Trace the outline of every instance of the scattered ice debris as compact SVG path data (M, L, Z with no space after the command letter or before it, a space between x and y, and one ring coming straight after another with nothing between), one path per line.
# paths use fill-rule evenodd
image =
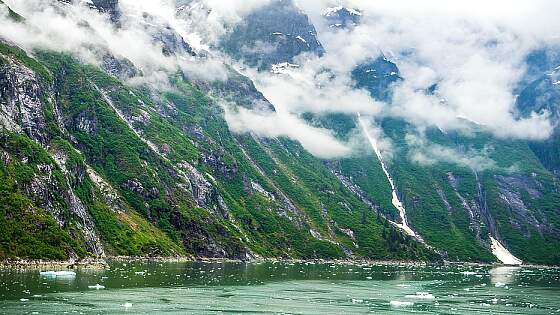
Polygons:
M416 294L414 295L408 295L404 296L407 298L422 299L433 299L435 298L431 293L427 292L416 292Z
M475 275L477 273L470 271L465 271L461 272L463 275L467 276L471 275Z
M105 286L98 284L94 285L91 285L87 287L90 289L94 289L96 290L105 289Z
M390 305L393 307L405 307L412 306L415 304L412 302L394 301L390 301Z
M361 299L354 299L353 297L352 302L354 304L363 303L363 300Z
M138 271L140 272L135 272L135 275L145 275L146 272L144 271Z
M523 261L514 256L498 241L494 238L495 237L490 236L492 252L496 258L504 264L509 265L521 265Z

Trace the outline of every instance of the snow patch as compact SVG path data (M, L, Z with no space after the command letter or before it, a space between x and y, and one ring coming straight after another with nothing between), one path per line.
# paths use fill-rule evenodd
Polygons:
M362 14L361 12L355 9L343 7L344 6L337 6L335 7L330 7L323 11L323 16L327 17L331 17L339 13L340 11L344 10L348 12L351 15L361 16Z
M509 265L521 265L523 261L519 259L513 255L498 241L494 238L495 237L490 236L491 244L491 249L494 256L500 261L504 264Z
M284 63L273 64L271 67L271 72L275 74L289 74L290 70L291 69L295 69L300 67L300 66L296 64L292 64L287 62L282 62Z

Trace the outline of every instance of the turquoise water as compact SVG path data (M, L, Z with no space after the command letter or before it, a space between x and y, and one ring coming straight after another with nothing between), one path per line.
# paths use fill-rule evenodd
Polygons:
M510 267L431 267L286 263L192 263L112 263L108 270L76 270L76 274L63 276L42 275L37 271L0 271L0 314L6 314L371 314L560 314L560 270Z

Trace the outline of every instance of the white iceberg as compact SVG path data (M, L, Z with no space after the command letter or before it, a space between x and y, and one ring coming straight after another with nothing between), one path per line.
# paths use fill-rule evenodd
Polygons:
M105 286L98 284L94 285L91 285L87 287L90 289L97 289L95 290L105 289Z
M45 272L40 272L40 275L44 277L53 277L68 278L72 278L76 276L76 273L72 271L43 271Z

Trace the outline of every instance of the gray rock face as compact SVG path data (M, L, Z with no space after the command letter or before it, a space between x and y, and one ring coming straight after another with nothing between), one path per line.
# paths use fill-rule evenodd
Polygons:
M47 96L34 72L30 69L23 65L15 62L9 58L0 54L0 58L6 59L8 62L0 66L0 125L12 131L20 131L25 133L30 137L44 144L47 142L47 136L44 130L46 126L43 110L43 106L42 102L46 100Z
M108 14L112 22L117 23L118 23L121 16L121 12L118 5L118 0L92 0L89 2L89 6L93 9L97 10L102 13L107 14Z
M541 209L534 209L527 203L531 200L537 200L543 197L544 187L536 177L517 175L508 176L496 175L495 177L498 184L500 198L511 212L510 217L510 222L512 226L521 231L527 238L531 237L531 230L537 231L541 237L546 234L560 236L560 231L547 222L547 214L541 213Z
M162 52L166 55L186 55L195 56L196 54L192 48L169 24L146 12L142 14L141 26L146 30L146 32L152 36L154 43L158 44L162 46Z
M392 93L391 85L402 80L399 74L399 70L396 64L388 60L385 56L382 56L364 63L355 68L352 72L352 77L356 84L356 88L363 88L369 91L372 97L381 101L391 101Z
M6 56L0 55L7 62L0 66L0 130L3 128L13 132L24 133L33 140L46 147L49 141L45 112L47 104L51 104L56 116L56 105L51 95L51 87L39 79L34 71ZM76 172L71 173L65 169L66 157L61 153L54 156L55 161L59 164L41 164L29 183L25 184L24 191L34 201L36 205L44 209L52 215L61 227L66 228L74 224L85 240L88 251L97 256L104 256L104 250L96 233L93 221L80 199L76 195L71 184L70 177L74 177L74 183L83 175ZM85 118L76 122L76 127L92 133L95 129L95 123ZM62 170L64 181L54 175L58 168Z
M262 70L268 70L272 65L286 62L294 63L294 58L304 52L321 55L325 52L316 35L316 29L310 22L307 16L302 12L289 0L275 0L270 4L254 11L245 18L220 44L223 50L236 59L243 60L249 65L257 67Z

